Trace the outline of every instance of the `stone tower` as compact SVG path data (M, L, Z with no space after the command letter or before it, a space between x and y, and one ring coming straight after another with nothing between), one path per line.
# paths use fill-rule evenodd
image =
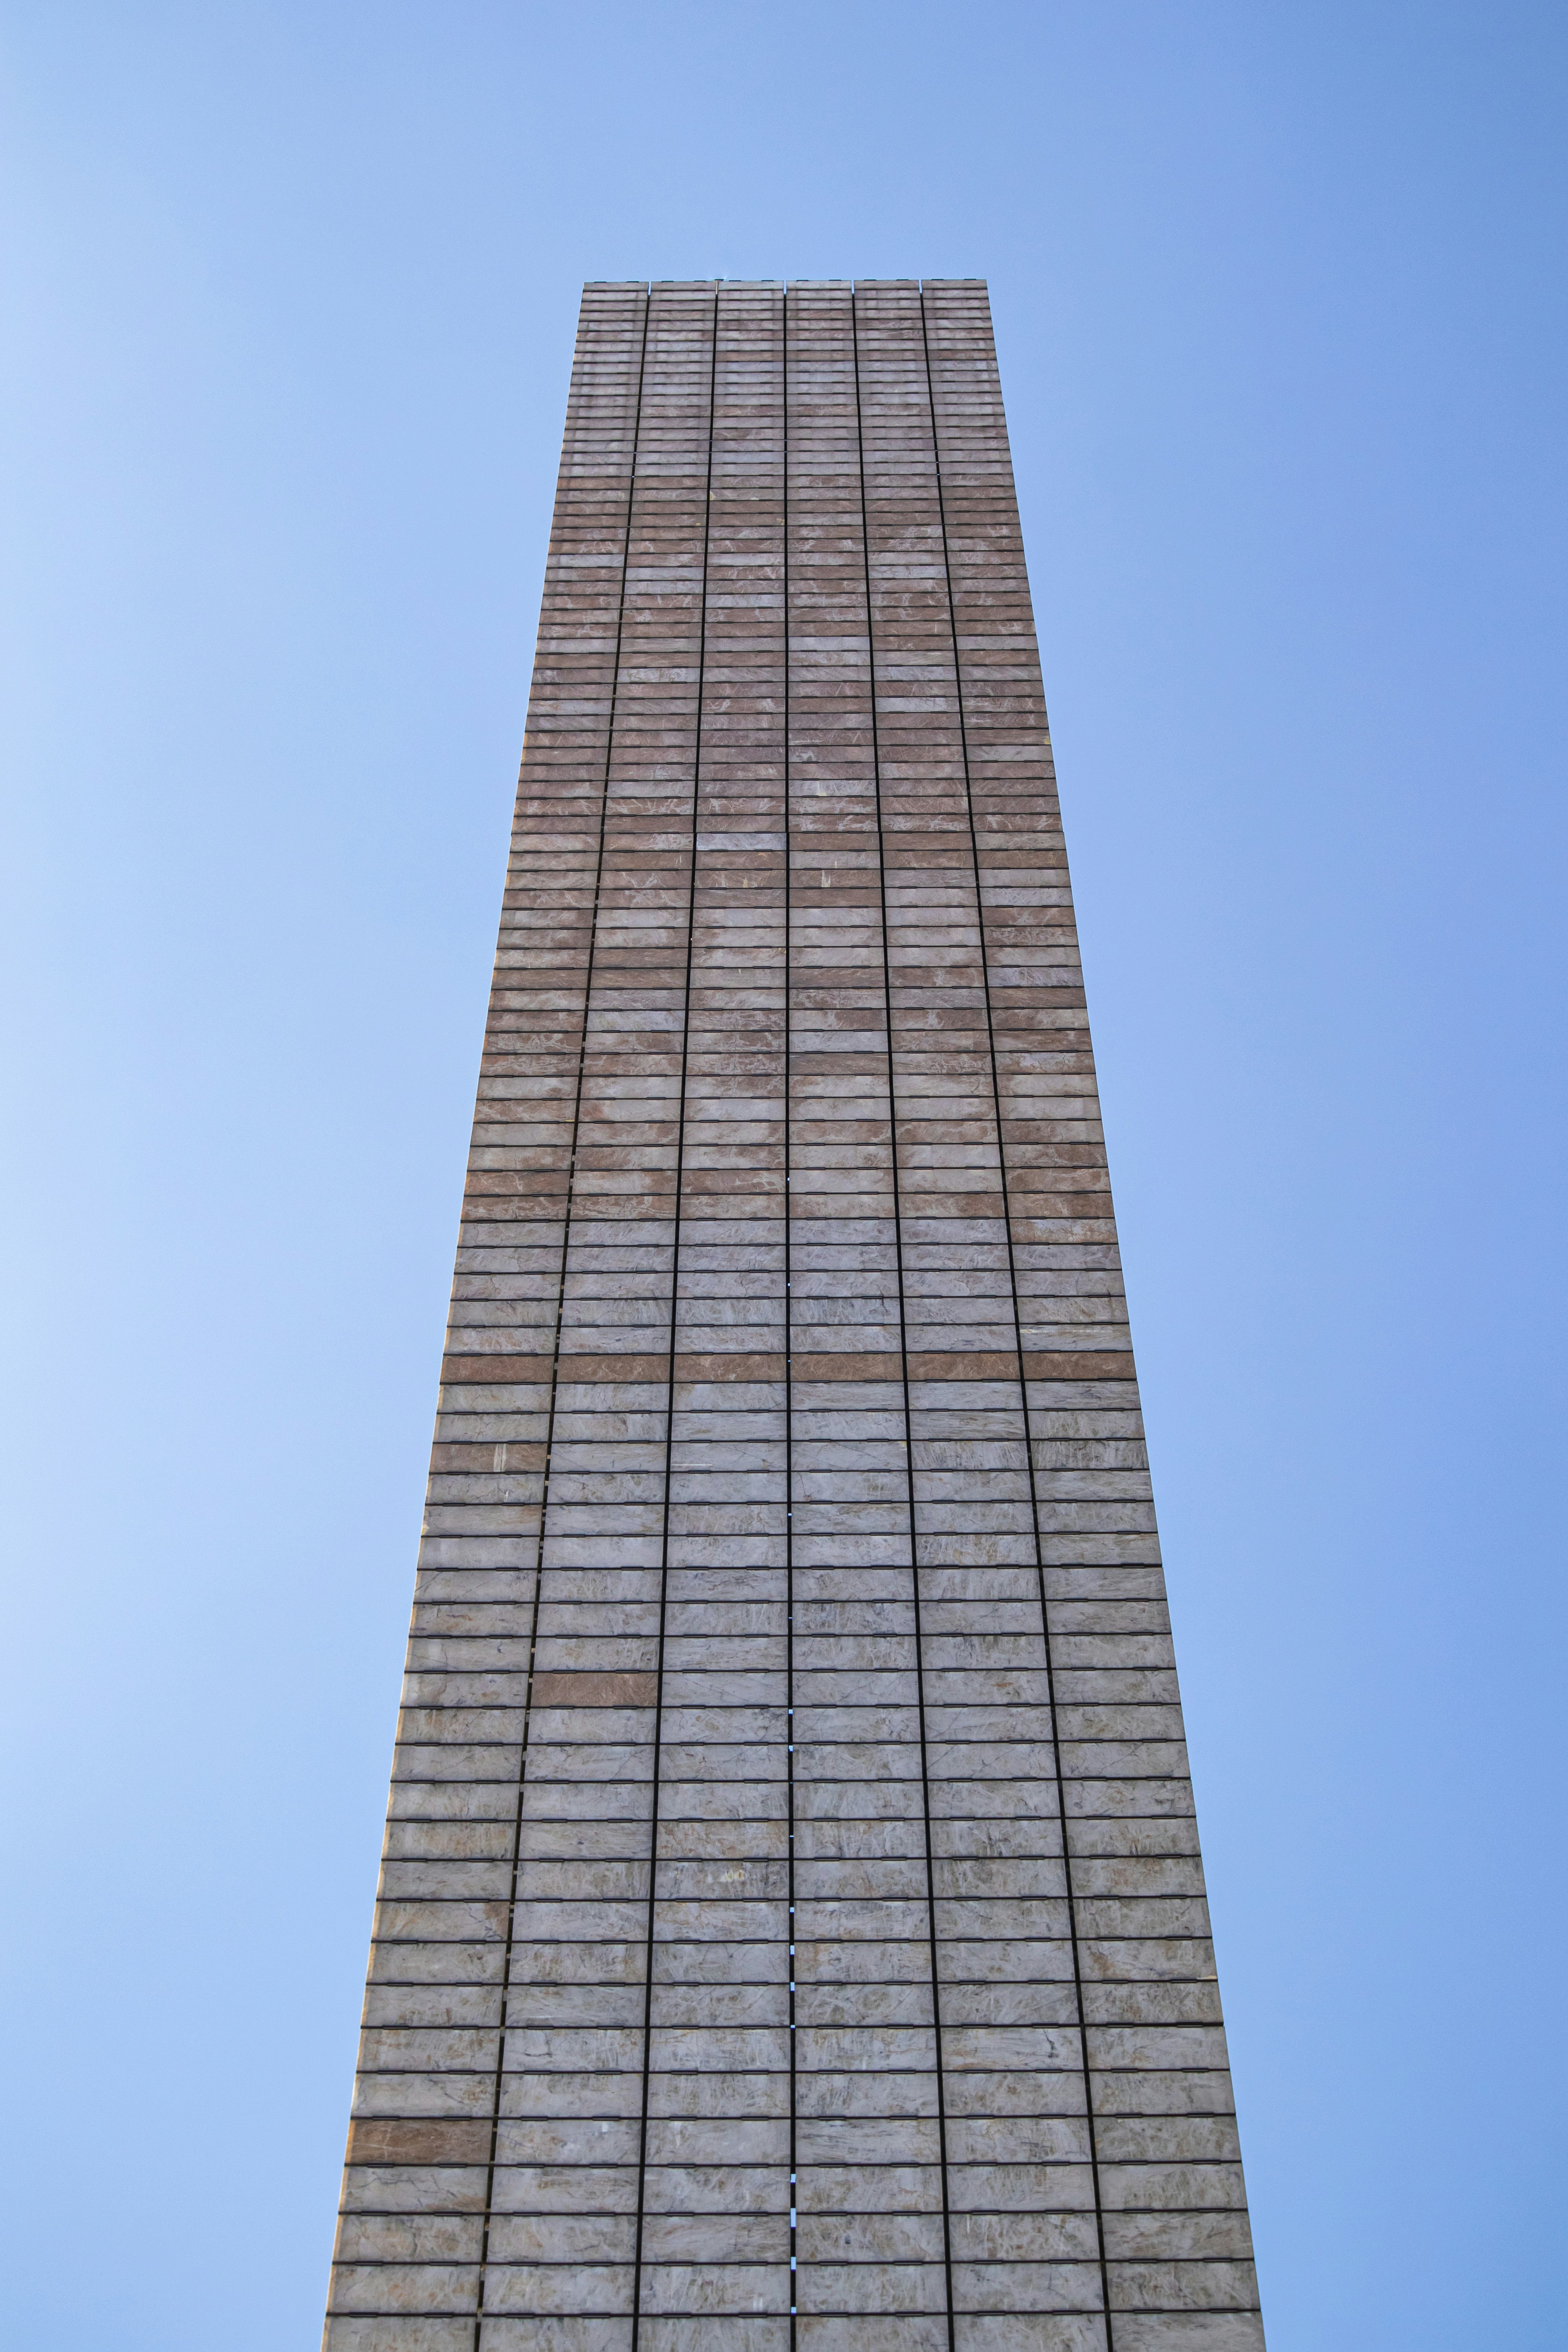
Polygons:
M985 289L980 281L591 284L583 301L445 1361L327 2336L330 2352L1256 2352L1263 2338L1047 722Z

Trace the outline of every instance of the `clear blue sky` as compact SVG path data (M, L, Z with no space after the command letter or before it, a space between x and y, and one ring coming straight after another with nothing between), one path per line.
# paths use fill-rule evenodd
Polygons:
M983 274L990 277L1054 719L1274 2352L1533 2352L1568 2338L1563 2302L1562 946L1568 16L1516 1L545 7L511 0L7 0L2 6L9 2339L31 2352L276 2352L316 2340L437 1357L579 282L585 277Z

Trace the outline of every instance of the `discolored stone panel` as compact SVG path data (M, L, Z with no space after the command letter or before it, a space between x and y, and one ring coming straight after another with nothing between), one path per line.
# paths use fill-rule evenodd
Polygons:
M963 282L590 285L584 297L451 1313L326 2339L330 2352L1256 2352L1263 2338L1034 630L984 285Z

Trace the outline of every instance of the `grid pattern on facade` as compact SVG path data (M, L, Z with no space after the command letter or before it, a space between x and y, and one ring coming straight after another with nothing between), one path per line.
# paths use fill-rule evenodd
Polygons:
M1262 2335L1036 646L984 286L965 282L592 285L584 299L451 1315L327 2334L330 2352L1252 2352Z

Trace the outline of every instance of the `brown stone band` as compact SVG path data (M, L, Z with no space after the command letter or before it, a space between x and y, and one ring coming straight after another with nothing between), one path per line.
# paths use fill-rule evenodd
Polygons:
M658 1701L658 1675L647 1672L604 1673L557 1671L535 1674L531 1686L531 1704L541 1706L652 1707Z
M390 2165L487 2165L489 2159L491 2129L489 2120L383 2119L360 2117L351 2124L347 2161L351 2164Z

